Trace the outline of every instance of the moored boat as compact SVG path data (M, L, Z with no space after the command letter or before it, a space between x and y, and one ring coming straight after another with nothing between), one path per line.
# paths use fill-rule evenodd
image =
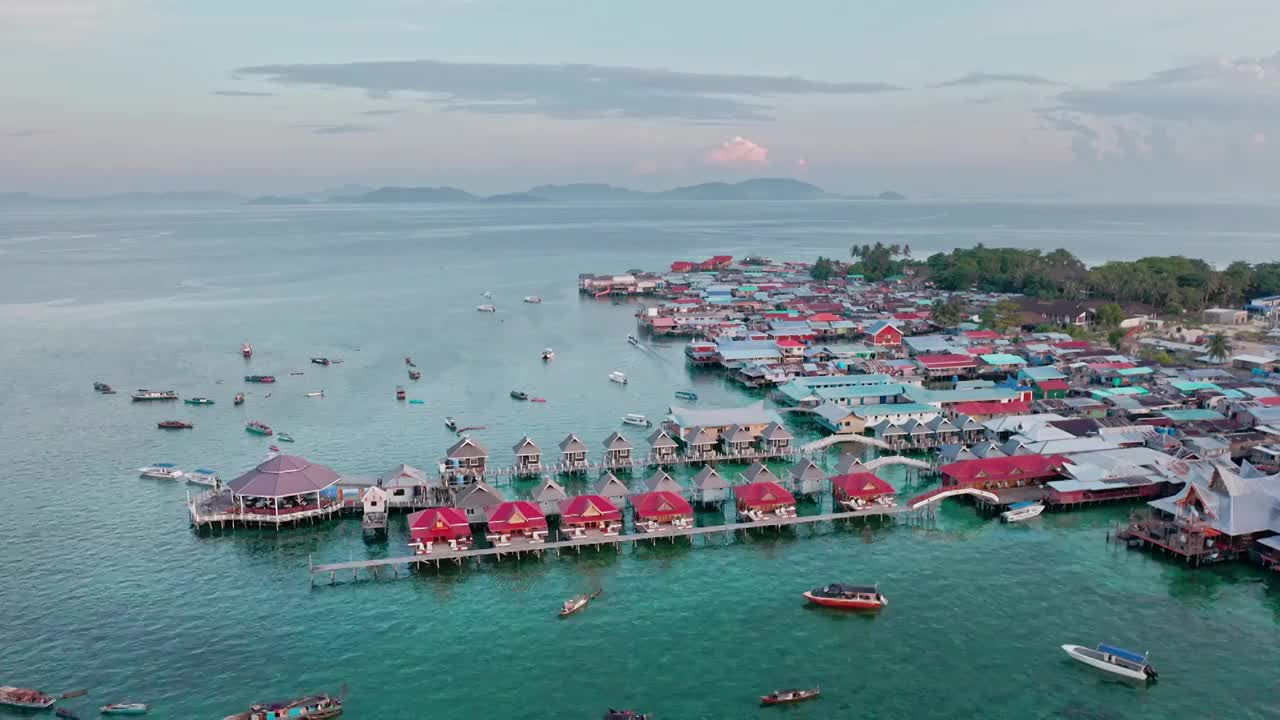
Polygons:
M609 380L616 383L625 385L629 383L629 379L627 375L619 371L613 371L608 375Z
M260 421L255 420L247 423L246 426L246 431L255 434L266 436L272 436L274 431L266 424Z
M341 716L343 709L343 701L341 697L321 694L277 703L256 703L246 712L228 716L223 720L282 720L298 718L304 718L308 720L320 720Z
M483 312L494 313L497 309L495 305L489 304L483 304L476 307L476 311Z
M628 334L627 338L627 342L633 346L637 346L640 344L638 339L633 335Z
M111 386L105 383L94 381L93 386L95 391L101 394L113 394L116 392L111 387Z
M542 299L538 296L526 296L522 301L529 304L542 304Z
M275 434L277 439L282 442L295 442L294 438L290 435L283 432Z
M1021 502L1011 504L1007 510L1001 513L1001 520L1006 523L1017 522L1033 518L1039 515L1044 511L1045 507L1042 503L1033 501Z
M156 423L158 428L167 430L174 429L193 429L193 423L179 420L167 420Z
M652 427L652 422L647 417L641 414L630 413L622 416L622 423L646 427Z
M458 427L456 421L451 417L444 417L444 423L447 428L452 431L456 431Z
M559 617L567 617L583 609L589 602L597 597L602 593L602 589L598 589L592 593L580 595L565 601L559 612Z
M241 349L242 354L244 358L250 358L253 353L253 348L251 344L246 342L242 344Z
M0 686L0 705L25 709L40 710L50 708L57 700L54 696L32 689L7 686Z
M245 396L243 392L239 392L234 396L233 400L233 404L237 406L242 405L245 401Z
M210 405L215 404L215 401L206 397L191 397L193 398L188 398L183 401L185 404L196 405Z
M608 709L602 718L605 720L650 720L651 715L631 710L622 710Z
M215 471L207 468L200 468L194 471L185 473L188 482L208 486L213 486L217 484L217 477Z
M99 708L99 712L104 715L121 716L135 716L144 715L149 712L150 706L143 703L129 703L115 703L102 706Z
M681 399L692 401L696 401L698 398L697 394L691 391L675 391L674 396Z
M526 392L518 390L511 390L510 395L513 399L520 400L528 400L528 395Z
M415 363L413 362L411 357L407 356L404 358L405 364L405 365L411 367L415 367Z
M397 386L395 394L397 400L402 400L402 401L406 399L406 392L404 386Z
M170 390L159 391L144 389L139 390L131 395L132 401L170 401L179 399L176 391Z
M803 595L810 603L827 607L861 610L877 610L887 606L888 601L879 591L878 586L857 586L839 583L835 583L807 591Z
M329 358L321 357L311 357L311 363L326 366L330 365L332 362Z
M318 391L313 391L305 393L305 397L318 397L322 398L326 396L324 390L320 390Z
M156 464L139 469L141 478L154 479L180 480L185 478L185 473L177 468L173 463L158 463Z
M816 686L814 688L808 689L791 689L777 690L767 695L761 696L761 705L765 706L798 702L819 697L821 693L820 687Z
M541 359L545 361L550 360L554 358L554 352L552 348L545 348L541 354Z
M421 371L415 368L411 368L408 372L408 376L410 379L415 381L421 379Z
M244 377L244 381L249 383L270 384L276 382L275 377L270 375L249 375Z
M1140 654L1110 645L1100 644L1093 648L1069 644L1063 644L1062 649L1073 659L1095 668L1133 680L1152 681L1158 679L1158 674L1148 661L1148 653Z

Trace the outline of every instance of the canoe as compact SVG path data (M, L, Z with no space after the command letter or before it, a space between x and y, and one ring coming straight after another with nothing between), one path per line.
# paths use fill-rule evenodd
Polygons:
M149 705L142 703L118 703L101 706L98 711L103 715L126 716L132 716L145 715L149 710Z
M819 697L821 693L819 686L809 689L795 689L777 690L767 695L761 696L761 705L765 706L783 704L798 702Z

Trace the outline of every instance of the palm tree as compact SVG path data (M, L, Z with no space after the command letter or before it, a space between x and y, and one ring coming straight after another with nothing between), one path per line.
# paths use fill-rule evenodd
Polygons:
M1220 333L1216 333L1209 338L1207 349L1207 354L1210 358L1220 362L1226 359L1231 353L1231 345L1226 336Z

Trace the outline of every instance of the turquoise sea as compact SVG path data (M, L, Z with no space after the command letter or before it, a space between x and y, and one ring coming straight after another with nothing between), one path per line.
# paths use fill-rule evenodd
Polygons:
M643 437L617 421L626 412L662 417L676 389L695 388L704 407L745 403L753 397L712 372L689 373L679 343L627 346L635 306L579 299L576 274L665 267L672 259L756 253L791 259L844 254L851 242L907 242L917 254L973 243L1071 249L1088 262L1178 252L1215 261L1277 259L1280 209L1260 207L1087 206L1066 204L701 203L674 205L242 208L190 211L63 210L0 215L0 683L92 692L65 705L87 718L98 704L129 699L152 703L154 718L221 718L256 701L348 686L350 718L597 718L607 706L644 709L660 720L704 718L1274 718L1280 652L1280 579L1244 565L1198 570L1106 543L1107 529L1128 515L1125 507L1050 515L1014 528L983 520L962 503L942 507L935 526L821 526L736 539L469 567L402 578L308 588L306 563L402 553L405 521L396 517L388 544L366 545L355 519L292 530L197 535L187 527L184 486L138 479L136 468L162 460L236 476L263 459L268 441L243 432L244 420L259 418L297 438L291 450L348 474L376 473L402 461L430 469L452 441L442 417L489 428L476 434L500 462L526 431L546 449L575 431L596 451L609 431ZM1162 679L1148 688L1110 681L1067 659L1058 645L1102 641L1151 652ZM880 583L892 604L876 617L835 614L806 607L799 592L831 580ZM212 407L131 404L126 392L142 386L213 397ZM822 685L822 699L789 708L760 709L756 697L776 687ZM554 613L564 598L599 585L606 593L579 616L562 621ZM156 420L190 418L194 432L161 433ZM281 376L273 388L243 386L248 372ZM424 371L421 382L408 383L402 362L409 354ZM494 292L499 313L475 313L483 291ZM548 399L545 405L512 401L513 387ZM95 396L94 380L112 383L121 395ZM307 362L318 354L346 361L324 369ZM632 376L626 388L606 381L615 368ZM399 383L423 405L395 402ZM244 340L257 348L249 363L237 351ZM537 355L549 345L557 359L544 365ZM241 388L250 393L243 408L230 403ZM918 490L890 472L905 493Z

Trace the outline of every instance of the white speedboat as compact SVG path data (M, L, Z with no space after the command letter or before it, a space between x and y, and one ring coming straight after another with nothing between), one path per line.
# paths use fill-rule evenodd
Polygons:
M182 470L176 468L173 463L158 463L156 464L139 469L141 478L170 480L183 480L186 476Z
M541 352L541 357L544 361L553 359L555 354L552 348L546 348Z
M608 376L610 381L620 384L629 384L629 379L627 375L619 371L613 371Z
M217 482L217 477L215 471L208 469L201 468L191 472L185 473L187 480L192 483L208 486L214 486Z
M647 427L651 427L652 425L651 421L645 416L641 414L627 414L622 417L622 423Z
M1139 654L1110 645L1100 644L1095 648L1069 644L1063 644L1062 649L1072 658L1090 666L1133 680L1147 681L1157 679L1158 674L1148 661L1148 654Z
M541 296L526 296L522 301L529 304L540 304L543 302Z
M496 312L496 306L489 304L483 304L476 307L476 310L480 312L487 312L491 313Z
M318 397L322 398L326 395L323 389L318 391L314 391L305 393L305 397Z
M1014 503L1009 506L1009 509L1001 513L1001 521L1008 523L1017 522L1027 520L1035 517L1039 515L1044 511L1045 507L1041 502L1024 502Z

